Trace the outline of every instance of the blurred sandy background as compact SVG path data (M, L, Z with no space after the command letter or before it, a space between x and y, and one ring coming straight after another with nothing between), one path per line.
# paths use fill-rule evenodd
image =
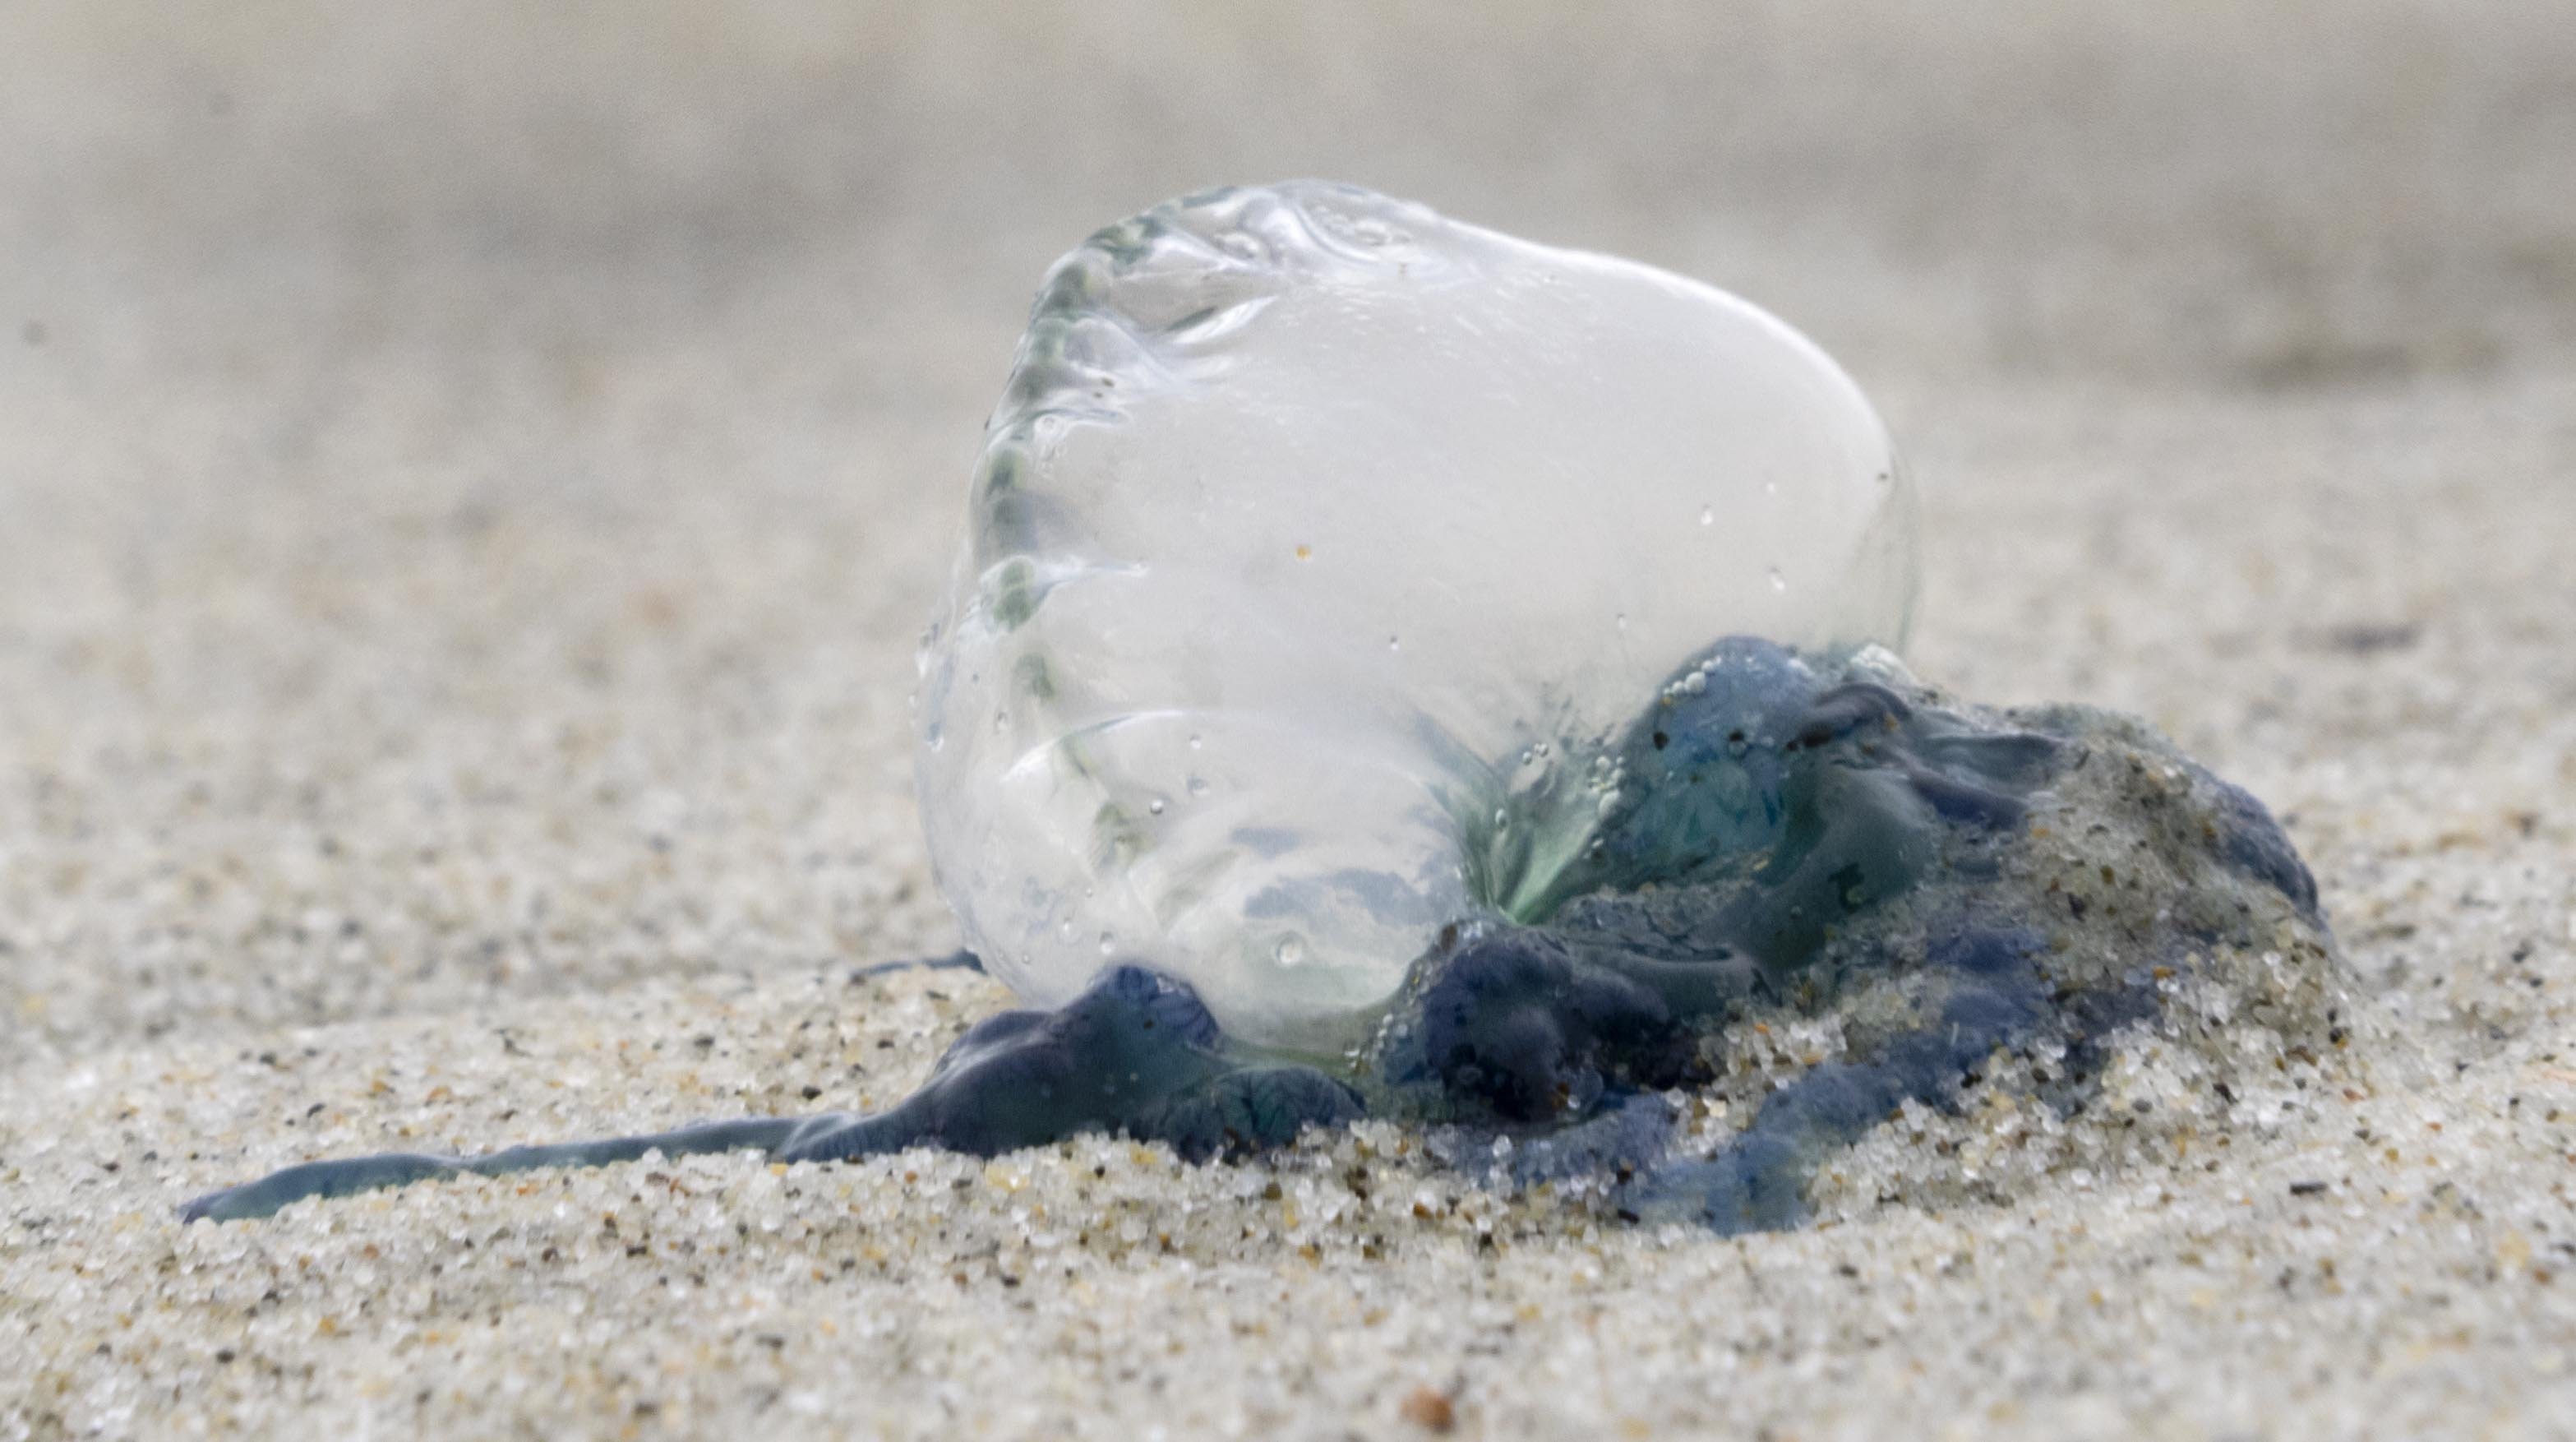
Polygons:
M14 3L0 10L0 1439L84 1435L774 1431L1399 1434L1426 1384L1481 1435L1845 1431L2565 1434L2576 1408L2571 1152L2576 921L2576 6L2537 3L1274 6L362 5ZM1499 1263L1431 1225L1367 1258L1229 1177L1155 1173L1136 1205L1199 1228L1101 1272L1004 1283L1015 1205L850 1168L893 1212L804 1225L672 1261L600 1242L594 1212L639 1186L624 1173L305 1212L258 1233L172 1227L176 1199L315 1152L635 1129L696 1115L882 1102L999 993L976 982L846 984L850 967L954 944L923 865L908 787L909 649L945 567L967 467L1039 271L1091 227L1189 188L1298 175L1348 178L1530 237L1627 253L1746 292L1816 336L1880 399L1927 488L1921 670L1990 699L2082 698L2141 710L2287 813L2411 1079L2334 1116L2281 1120L2227 1160L2126 1175L2114 1225L2091 1186L1977 1212L1869 1211L1826 1233L1681 1248L1533 1228ZM766 1172L693 1166L721 1214ZM1092 1309L1096 1337L1038 1325L1051 1308ZM2335 1182L2330 1206L2284 1200L2312 1172Z

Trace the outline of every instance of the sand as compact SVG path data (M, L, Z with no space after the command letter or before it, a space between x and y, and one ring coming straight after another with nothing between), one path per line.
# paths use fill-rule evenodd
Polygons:
M987 12L641 4L541 20L523 8L230 6L181 25L142 5L19 4L0 26L0 832L0 1436L1272 1436L2576 1436L2576 87L2576 18L2557 5L2353 3L2282 6L1538 9L1010 6ZM910 650L946 566L965 474L1036 273L1089 225L1208 181L1308 173L1354 178L1534 237L1630 252L1754 294L1817 335L1882 403L1925 483L1927 584L1914 665L1980 700L2080 699L2136 710L2275 806L2316 870L2365 1006L2352 1081L2083 1167L1999 1124L1949 1155L1895 1127L1850 1158L1814 1229L1721 1242L1473 1191L1377 1125L1261 1167L1197 1169L1103 1138L988 1163L929 1155L784 1171L747 1156L424 1186L226 1227L176 1225L182 1198L314 1155L630 1132L712 1115L882 1105L1003 992L971 974L855 972L956 944L924 865L908 779ZM1878 1199L1946 1176L1939 1206Z

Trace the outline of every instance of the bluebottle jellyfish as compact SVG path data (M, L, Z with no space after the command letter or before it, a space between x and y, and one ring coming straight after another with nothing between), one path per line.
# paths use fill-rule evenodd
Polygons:
M1850 378L1786 324L1724 292L1625 260L1534 245L1350 186L1305 182L1185 196L1097 233L1049 271L985 444L951 592L921 647L918 788L935 871L977 956L1031 1004L975 1025L913 1096L884 1113L719 1121L668 1133L456 1157L397 1155L315 1162L189 1202L188 1218L262 1217L291 1202L440 1176L749 1148L783 1161L853 1159L926 1144L985 1156L1095 1130L1165 1143L1190 1160L1253 1155L1368 1114L1419 1126L1441 1155L1509 1186L1587 1177L1617 1214L1741 1231L1796 1225L1818 1164L1909 1106L1947 1108L2003 1060L2039 1105L2080 1111L2114 1046L2145 1036L2197 1051L2223 1088L2249 1025L2311 1061L2341 1041L2342 967L2311 876L2266 808L2133 719L2081 706L1986 709L1916 679L1899 659L1916 593L1914 497L1883 427ZM1838 1024L1839 1051L1776 1081L1714 1138L1682 1123L1691 1096L1718 1083L1730 1036L1818 1017Z

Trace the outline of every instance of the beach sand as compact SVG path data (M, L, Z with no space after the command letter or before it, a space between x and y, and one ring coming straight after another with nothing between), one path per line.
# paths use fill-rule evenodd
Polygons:
M2576 18L2563 5L2411 4L1611 8L931 6L232 7L177 30L154 7L45 0L0 15L0 1431L0 1438L519 1436L2576 1436ZM986 1162L918 1154L828 1169L735 1156L411 1187L236 1225L178 1226L180 1200L311 1156L631 1133L707 1116L883 1106L1005 993L975 974L860 969L957 945L925 866L909 783L911 648L949 565L968 467L1039 271L1093 225L1206 183L1307 174L1353 179L1533 238L1625 252L1739 289L1809 330L1879 399L1924 484L1927 581L1913 664L1979 701L2083 700L2136 711L2273 805L2316 871L2361 997L2349 1084L2233 1104L2139 1091L2145 1145L2106 1120L1983 1117L1943 1144L1890 1127L1836 1169L1814 1228L1723 1241L1475 1191L1374 1123L1263 1166L1197 1168L1106 1138Z

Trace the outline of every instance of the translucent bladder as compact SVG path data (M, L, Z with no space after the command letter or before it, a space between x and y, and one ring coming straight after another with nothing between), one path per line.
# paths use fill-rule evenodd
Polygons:
M1191 195L1099 232L1046 277L971 487L966 538L946 601L922 648L917 782L938 881L986 964L1032 1001L1061 1003L1112 961L1137 960L1190 981L1230 1032L1261 1042L1310 1042L1384 999L1447 925L1484 917L1535 920L1631 784L1616 750L1639 702L1717 635L1752 634L1815 653L1903 640L1917 580L1912 493L1880 421L1847 375L1778 319L1721 290L1626 260L1532 244L1350 186L1302 182Z

